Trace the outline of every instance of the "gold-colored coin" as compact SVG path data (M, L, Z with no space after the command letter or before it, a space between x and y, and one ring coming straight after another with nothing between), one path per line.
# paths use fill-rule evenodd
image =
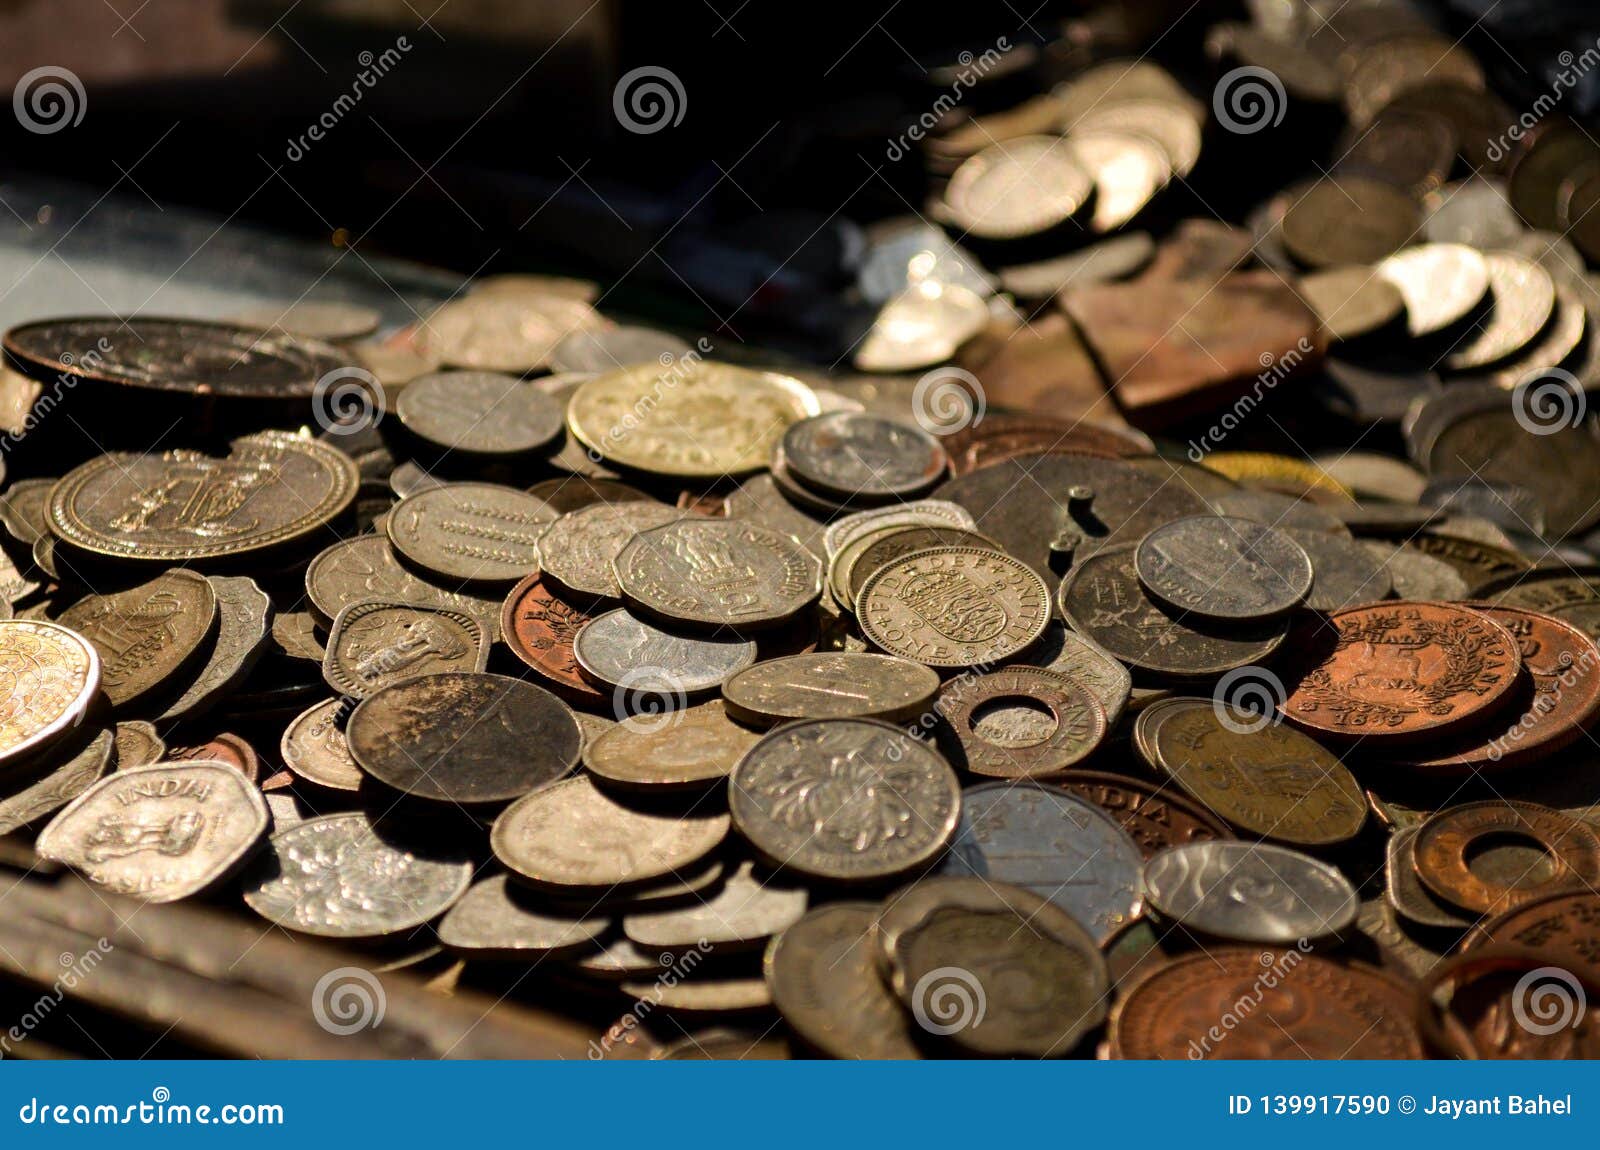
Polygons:
M80 721L101 683L101 662L95 650L80 634L54 623L16 619L0 620L0 767L16 763L51 743Z

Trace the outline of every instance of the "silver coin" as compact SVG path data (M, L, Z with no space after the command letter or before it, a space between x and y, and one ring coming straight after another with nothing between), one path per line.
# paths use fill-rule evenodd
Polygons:
M940 871L946 875L972 875L1021 887L1061 907L1102 944L1139 914L1142 907L1140 875L1144 859L1137 845L1110 814L1060 787L1035 783L997 782L966 788L962 794L962 817L953 843Z
M817 599L821 591L822 562L794 539L752 523L728 519L691 518L636 533L614 559L614 573L625 600L638 611L675 623L699 627L770 628L789 621Z
M538 542L546 527L558 517L557 512L541 499L510 487L478 483L457 483L430 488L403 499L386 517L384 530L396 551L408 561L443 579L473 582L516 581L538 569Z
M721 890L684 907L627 915L623 920L624 933L641 947L671 950L712 946L731 950L762 945L769 939L803 917L809 903L806 889L777 881L757 871L753 863L747 861L725 879Z
M535 385L510 376L486 371L462 371L428 374L408 382L396 402L395 413L407 429L437 448L474 455L516 455L545 448L561 435L564 425L563 405Z
M914 496L927 490L943 477L949 464L939 440L917 426L865 413L835 412L816 416L790 425L783 438L784 460L792 476L801 482L831 496L865 501Z
M595 503L562 516L547 528L539 543L540 568L544 578L572 593L593 598L620 598L622 593L612 564L636 533L658 527L684 517L683 511L654 502Z
M1388 597L1393 588L1390 572L1356 541L1323 532L1294 528L1284 530L1309 555L1314 572L1312 587L1305 605L1315 611L1330 612L1358 604L1377 601Z
M740 721L763 725L794 719L877 718L892 722L907 720L930 708L941 683L938 674L927 666L897 657L863 652L832 652L799 654L761 662L728 678L721 687L729 713Z
M185 761L118 771L100 780L61 811L40 833L35 846L39 856L71 866L104 890L153 902L168 902L198 894L228 876L258 846L270 820L261 792L236 768L217 762Z
M420 846L397 837L386 827L375 826L364 813L353 812L310 819L271 836L268 854L247 881L244 892L245 904L268 921L301 933L338 938L377 938L402 932L431 921L461 898L472 878L472 863L444 848Z
M1245 519L1219 516L1191 516L1154 529L1136 546L1135 568L1146 591L1171 606L1216 619L1261 619L1283 614L1303 602L1312 588L1312 562L1303 549L1285 533Z
M219 625L216 640L207 662L184 693L157 718L162 721L194 718L215 706L222 697L247 678L266 646L273 614L270 598L251 578L238 576L207 576L216 594Z
M1201 934L1240 943L1285 944L1337 934L1352 926L1360 909L1356 890L1337 868L1294 850L1265 843L1214 841L1173 846L1155 855L1144 867L1144 884L1151 906L1163 915Z
M841 517L828 525L823 534L824 551L831 561L847 545L860 534L894 526L943 525L973 530L975 522L971 513L958 504L947 500L926 499L907 502L891 507L859 512Z
M571 917L536 903L527 892L517 889L502 873L474 883L446 913L438 926L439 941L447 948L473 959L535 960L547 956L559 956L589 951L611 926L611 920L604 916Z
M717 689L726 678L754 664L757 652L756 643L730 635L716 636L674 634L632 614L626 609L617 609L591 619L580 628L573 642L574 655L585 677L620 691L656 696L693 696Z
M1363 540L1361 545L1390 575L1394 592L1400 600L1447 601L1469 598L1470 589L1466 581L1456 569L1446 562L1412 548L1382 540Z

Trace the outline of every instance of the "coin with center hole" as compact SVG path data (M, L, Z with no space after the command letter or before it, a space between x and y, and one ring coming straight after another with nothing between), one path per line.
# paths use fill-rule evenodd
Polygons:
M954 763L975 774L993 778L1037 778L1052 775L1080 762L1094 751L1108 732L1104 713L1094 694L1065 675L1036 667L1009 667L976 677L959 676L951 680L941 692L937 706L954 736L949 755ZM1030 718L1041 720L1038 731L1026 723L1020 731L1002 722L983 721L1008 706L1019 708Z

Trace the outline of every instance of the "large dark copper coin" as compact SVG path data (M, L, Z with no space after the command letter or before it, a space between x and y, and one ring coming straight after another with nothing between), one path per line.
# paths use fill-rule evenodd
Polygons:
M62 613L58 621L92 643L100 655L103 689L113 706L123 707L164 689L171 690L180 671L196 656L215 629L218 602L213 586L203 575L177 568L137 586L110 594L86 596Z
M1600 881L1600 837L1593 828L1558 811L1537 804L1506 800L1490 800L1453 806L1430 817L1419 829L1414 843L1414 866L1425 887L1450 903L1478 913L1499 914L1567 886L1591 889ZM1536 850L1532 864L1524 860L1524 852L1504 852L1504 859L1485 858L1488 845L1517 843Z
M599 690L583 676L573 649L578 633L594 615L552 594L538 573L520 582L506 598L501 617L501 630L507 645L513 653L543 678L554 692L573 702L592 705L609 702L610 693Z
M48 517L50 531L80 549L116 559L170 563L228 558L299 540L329 524L352 504L360 478L353 460L338 449L284 432L268 431L234 440L226 458L207 457L191 451L171 451L158 455L107 454L70 471L52 490Z
M355 708L346 726L346 738L352 757L364 771L396 789L421 798L466 804L504 802L565 776L579 762L580 732L571 712L555 696L526 681L498 675L452 672L413 678L382 689Z
M1523 902L1480 924L1463 942L1462 949L1467 952L1491 944L1509 944L1539 949L1560 965L1583 971L1593 978L1600 978L1600 897L1591 890L1578 888L1553 893Z

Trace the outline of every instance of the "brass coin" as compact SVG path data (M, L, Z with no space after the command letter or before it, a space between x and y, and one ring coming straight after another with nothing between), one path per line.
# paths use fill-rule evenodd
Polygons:
M70 746L58 747L55 756L58 760L39 770L31 769L14 780L8 779L0 798L0 835L8 835L42 820L82 794L105 774L112 761L114 745L113 731L108 728L101 730L86 742L81 739L70 739Z
M101 686L102 668L100 656L89 640L64 626L44 621L0 619L0 766L11 767L52 744L80 722Z
M917 662L873 653L836 651L801 654L762 661L729 677L721 686L728 714L741 721L764 726L793 719L854 718L877 718L892 722L906 720L928 710L941 684L937 672Z
M637 532L613 560L614 575L629 606L672 623L704 628L766 629L784 624L814 602L821 592L822 564L793 538L742 520L689 518Z
M342 724L345 702L336 698L316 704L295 718L285 730L280 743L280 755L285 766L296 775L316 785L337 791L355 792L360 789L365 776L350 755Z
M1283 241L1291 254L1305 266L1316 268L1375 263L1409 243L1420 228L1420 216L1414 201L1402 191L1384 182L1360 176L1340 176L1321 179L1287 209L1280 224Z
M601 323L593 307L584 300L561 296L517 293L489 293L464 296L444 304L424 321L421 340L428 353L451 367L520 375L545 366L556 346L572 332Z
M408 382L396 401L395 414L409 431L439 450L483 457L514 456L547 448L562 434L564 410L560 402L539 387L510 376L483 371L432 373Z
M545 528L558 517L554 510L536 497L511 488L491 484L465 483L440 485L403 499L385 518L385 532L396 551L407 560L441 580L475 582L513 582L538 569L538 541Z
M742 755L758 742L760 735L729 720L719 699L673 712L637 715L621 720L583 748L583 764L597 777L620 787L644 790L697 789L727 778Z
M172 686L173 678L199 653L216 628L217 596L211 583L200 573L177 568L127 590L104 595L90 594L61 613L60 622L93 643L100 654L103 690L114 707L124 707Z
M325 624L330 624L340 611L353 604L373 599L460 611L475 618L489 636L498 638L501 599L483 597L424 580L400 564L384 535L366 535L336 543L317 555L306 568L305 584L310 605Z
M363 699L402 679L451 671L480 672L486 668L490 646L482 627L468 614L444 609L370 600L345 607L333 621L325 651L322 676L334 690L354 699Z
M684 517L684 512L655 502L595 503L559 517L541 536L539 556L543 582L581 597L619 599L622 591L613 562L639 532L666 525Z
M1092 692L1063 675L1036 667L1009 667L974 678L959 677L946 684L937 707L954 733L958 750L952 761L972 773L991 778L1044 778L1073 766L1091 754L1105 737L1107 725L1103 710ZM1009 729L1003 724L981 722L985 712L1007 704L1018 706L1037 716L1041 730Z

